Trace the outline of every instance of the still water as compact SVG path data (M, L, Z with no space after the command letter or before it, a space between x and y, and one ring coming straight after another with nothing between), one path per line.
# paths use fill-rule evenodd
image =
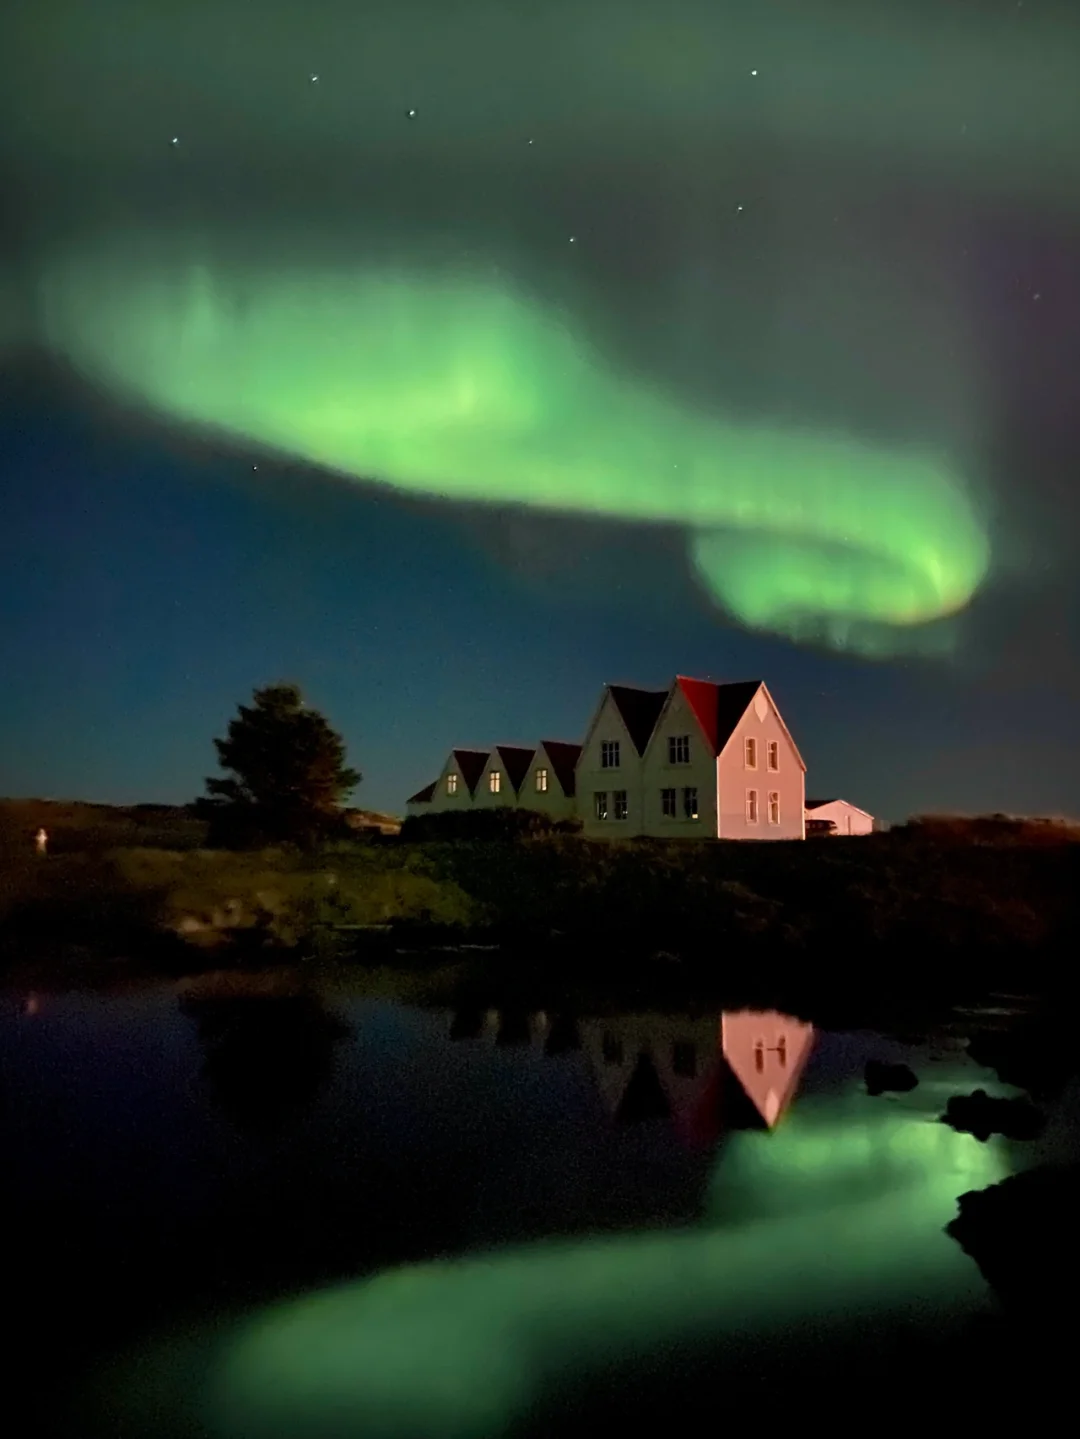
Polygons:
M867 1033L827 1033L779 1013L568 1015L435 1010L341 996L227 1000L165 988L127 996L8 996L0 1016L0 1120L9 1200L7 1291L27 1365L47 1353L54 1382L31 1399L40 1422L77 1434L267 1439L301 1436L479 1436L599 1429L618 1416L676 1415L713 1395L858 1372L908 1353L911 1384L933 1371L931 1348L993 1305L978 1269L943 1232L961 1193L996 1181L1038 1157L1032 1147L956 1134L938 1121L949 1095L976 1087L1011 1094L948 1036L908 1048ZM913 1092L870 1098L861 1079L868 1057L910 1062L921 1080Z

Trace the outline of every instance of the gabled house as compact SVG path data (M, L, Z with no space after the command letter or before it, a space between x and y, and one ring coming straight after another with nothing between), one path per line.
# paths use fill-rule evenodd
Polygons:
M607 684L580 744L544 740L536 749L502 745L490 750L453 749L437 781L409 799L409 814L502 806L532 808L558 818L576 817L589 837L803 839L806 831L805 764L766 684L758 680L725 684L678 675L667 689L655 690Z
M406 803L406 810L409 815L472 808L475 793L490 751L460 748L451 751L436 781L413 795Z
M845 800L835 799L806 799L805 808L808 833L828 835L864 835L874 832L874 816Z
M530 748L519 746L501 745L493 748L486 757L474 795L475 807L482 808L515 806L519 805L519 796L532 760L534 751Z
M577 771L578 811L587 834L596 836L639 835L668 838L802 839L804 835L804 762L766 686L760 680L724 684L678 676L667 691L641 691L609 686L595 714Z
M666 690L647 690L621 685L607 685L588 727L577 764L576 780L577 812L586 834L630 836L643 833L641 762L654 727L667 698Z
M533 754L518 801L521 806L536 810L559 819L572 817L575 813L576 767L583 746L576 743L546 740L542 742Z

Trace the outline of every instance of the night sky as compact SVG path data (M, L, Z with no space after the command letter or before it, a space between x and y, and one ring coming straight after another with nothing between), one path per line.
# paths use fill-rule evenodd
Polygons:
M0 27L0 794L129 801L191 799L215 766L211 741L255 685L291 678L342 732L365 779L355 802L391 811L436 774L449 746L580 737L605 680L664 686L674 673L767 681L808 762L808 793L843 796L889 820L928 809L1080 813L1080 169L1080 11L1066 0L432 0L8 1Z

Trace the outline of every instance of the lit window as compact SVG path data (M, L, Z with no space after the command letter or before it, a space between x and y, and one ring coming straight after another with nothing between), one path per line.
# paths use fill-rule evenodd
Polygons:
M548 790L548 770L545 768L538 768L535 773L535 787L537 793L546 793Z
M674 765L688 764L690 760L690 739L689 735L669 737L668 742L669 764Z
M697 787L685 787L682 792L683 798L683 812L684 818L694 820L698 819L698 792Z
M615 820L626 820L628 816L628 812L627 791L623 790L613 791L613 811Z
M758 792L754 789L749 789L746 793L746 819L748 823L753 824L758 823Z
M605 1032L602 1041L602 1050L604 1063L610 1065L622 1065L624 1057L624 1050L622 1041L616 1036L609 1032Z
M752 737L745 738L745 767L752 770L757 768L757 745L756 738Z
M597 820L606 820L609 814L608 807L608 797L607 792L595 792L594 797L594 815Z
M601 742L601 768L615 768L620 766L620 742L616 740L610 740Z
M775 772L779 771L779 745L777 741L769 741L767 745L767 765L769 770Z
M696 1077L696 1047L692 1042L684 1041L677 1041L673 1043L672 1056L672 1066L674 1074L683 1077L692 1078Z
M778 825L780 822L780 799L779 792L774 791L770 791L768 797L768 822L772 825Z
M754 1058L755 1068L758 1073L763 1073L765 1065L765 1047L763 1039L758 1039L754 1045Z
M459 778L457 773L449 773L446 778L446 790L447 794L452 795L456 794L458 789L458 780Z
M676 790L672 788L661 789L662 813L663 817L669 817L674 818L677 812L676 807Z
M489 791L494 794L500 792L501 788L501 772L497 770L492 770L489 774L488 780L489 784Z

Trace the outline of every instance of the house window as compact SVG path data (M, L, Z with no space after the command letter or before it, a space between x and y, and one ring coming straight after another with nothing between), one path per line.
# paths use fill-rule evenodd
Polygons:
M786 1047L786 1036L780 1034L775 1047L775 1053L777 1054L778 1062L781 1067L786 1067L787 1052Z
M661 790L662 813L663 817L675 818L677 812L676 807L676 790L673 788L666 788Z
M770 771L778 772L779 768L779 745L777 741L769 741L767 745L767 766Z
M605 1032L602 1041L602 1050L604 1063L608 1065L622 1065L624 1058L624 1050L622 1041L616 1036L609 1032Z
M682 792L683 802L683 818L694 820L698 819L698 791L696 787L685 787Z
M619 790L613 792L613 811L615 820L626 820L628 816L627 790Z
M772 825L779 825L780 821L780 799L779 792L774 791L770 791L768 795L768 822Z
M690 1078L696 1077L696 1047L692 1042L682 1041L677 1041L673 1044L672 1053L672 1067L675 1075Z
M492 770L489 774L488 780L489 786L489 791L494 794L499 793L501 789L501 772L497 770Z
M538 768L535 773L535 787L537 793L546 793L548 790L548 770L545 768Z
M620 743L617 739L601 742L601 768L616 768L620 766Z
M669 764L674 765L690 764L690 739L689 735L669 737L668 742Z
M607 820L609 815L608 806L608 796L607 792L595 792L594 797L594 815L597 820Z
M459 778L457 773L449 773L446 778L446 791L448 795L453 795L457 793L458 787L458 780Z
M753 770L757 768L757 742L755 737L747 737L744 744L745 752L745 768Z
M758 823L758 793L756 789L748 789L746 792L746 819L748 823L753 824Z
M758 1039L754 1045L754 1059L755 1069L757 1073L763 1073L765 1065L765 1047L763 1039Z

